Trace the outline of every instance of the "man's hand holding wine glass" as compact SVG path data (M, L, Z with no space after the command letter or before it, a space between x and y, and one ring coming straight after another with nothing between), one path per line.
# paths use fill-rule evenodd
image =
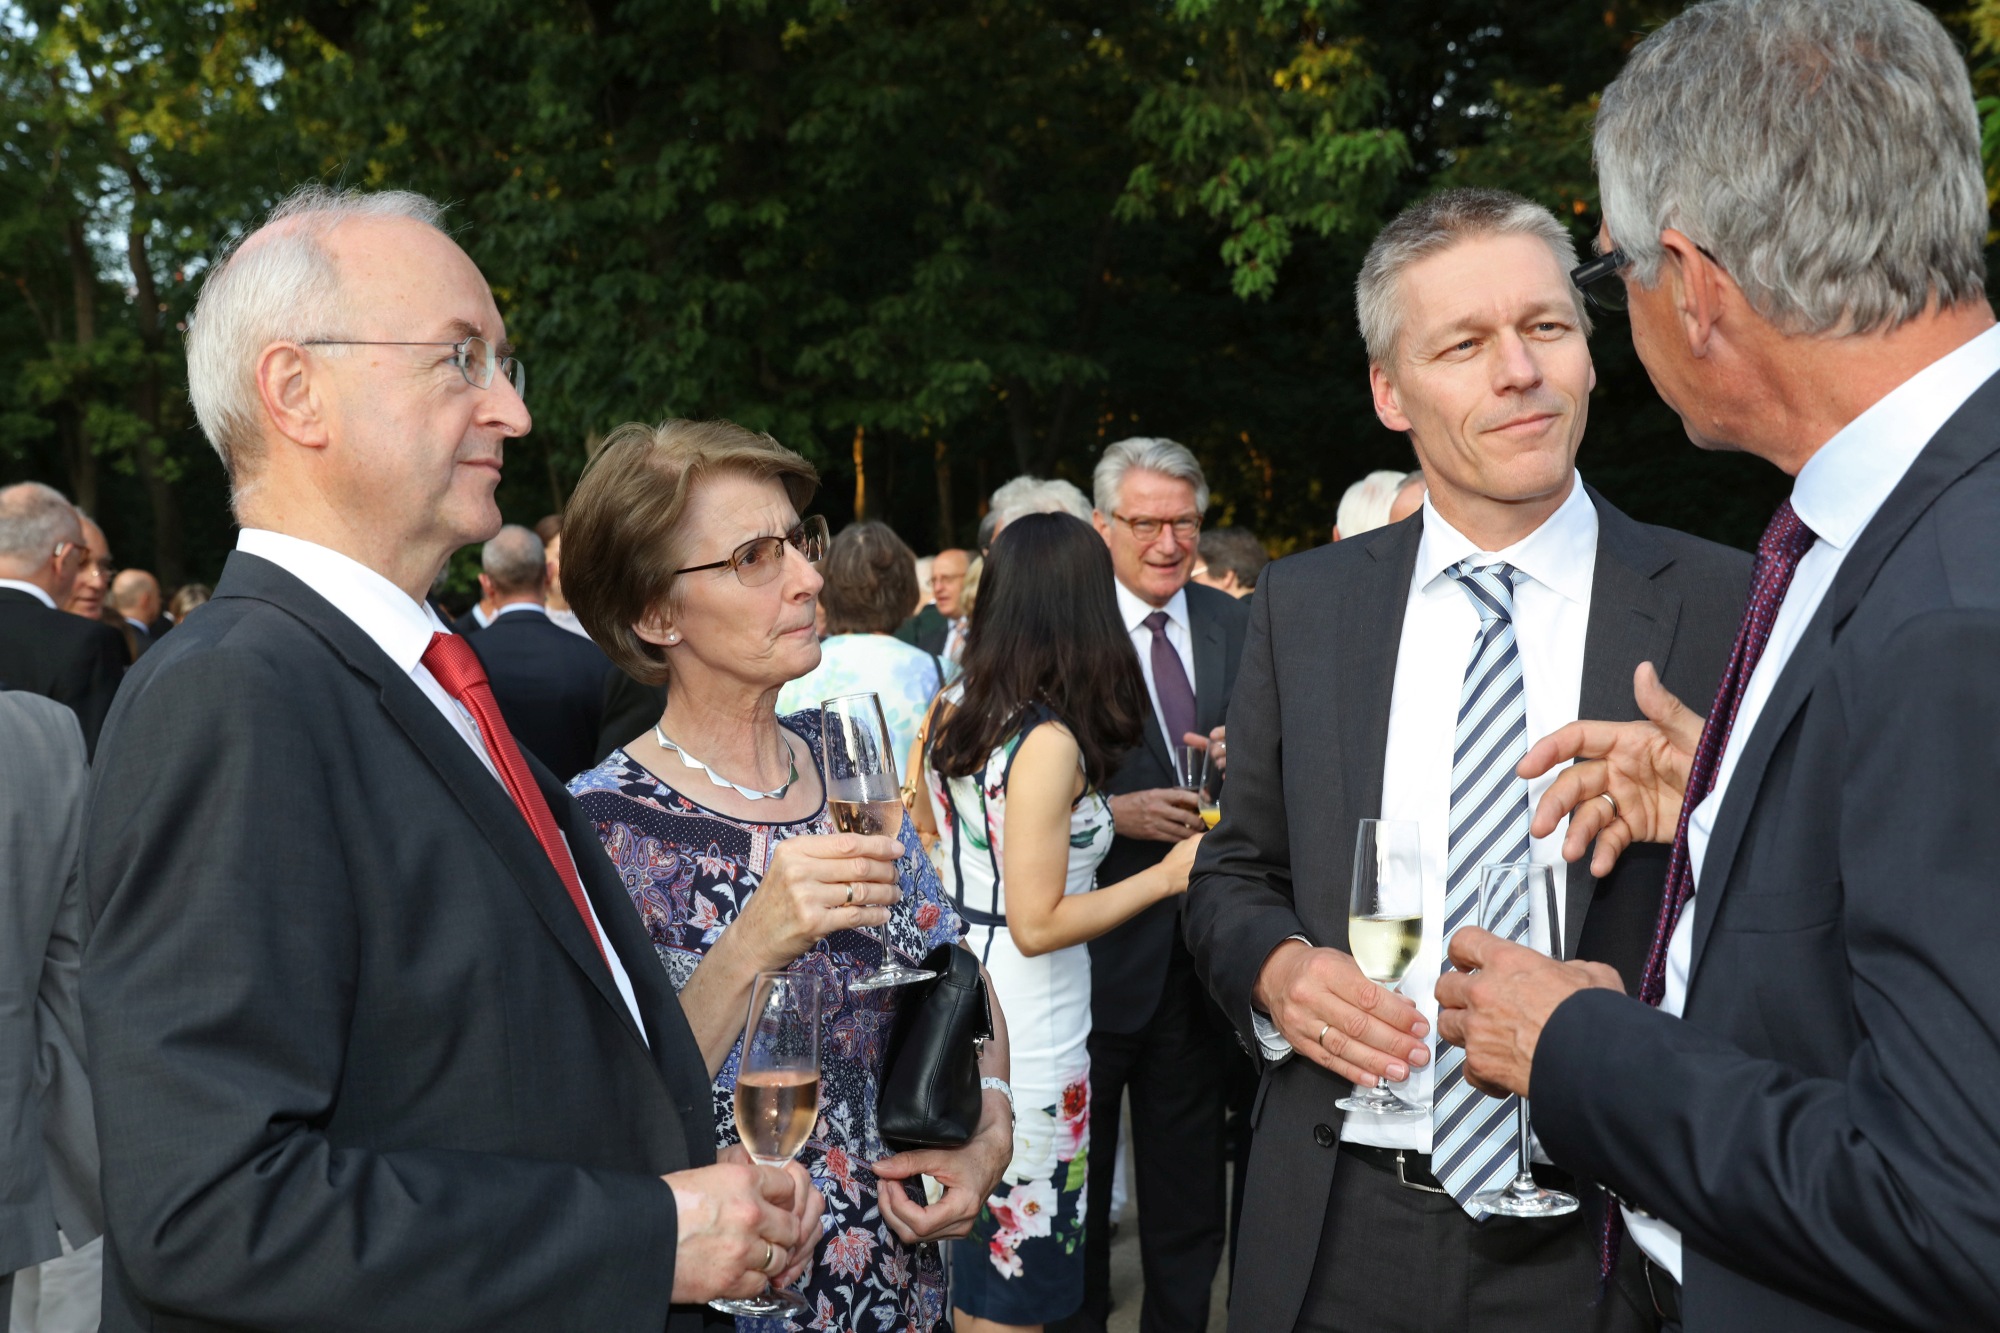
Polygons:
M1370 1084L1382 1077L1397 1083L1408 1077L1410 1068L1426 1063L1430 1057L1424 1041L1430 1026L1410 1000L1367 978L1349 954L1290 939L1273 951L1260 973L1254 997L1296 1052L1351 1082Z
M722 1150L716 1165L674 1173L661 1178L674 1190L678 1225L672 1300L677 1303L702 1303L718 1298L748 1298L764 1290L767 1279L781 1287L794 1282L803 1271L818 1239L824 1202L804 1168L794 1161L777 1168L757 1165L738 1144Z

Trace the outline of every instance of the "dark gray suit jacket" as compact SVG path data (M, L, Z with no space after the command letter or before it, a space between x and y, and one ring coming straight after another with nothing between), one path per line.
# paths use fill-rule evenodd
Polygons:
M1936 435L1851 550L1744 745L1706 853L1695 910L1693 967L1683 1021L1601 991L1566 1000L1543 1032L1532 1077L1535 1124L1548 1148L1682 1229L1687 1333L1873 1328L1974 1329L2000 1324L2000 837L2000 427L2000 377L1993 379Z
M1157 1008L1176 937L1180 904L1171 899L1155 904L1090 942L1094 1031L1120 1034L1136 1032L1150 1022ZM1232 596L1190 581L1185 589L1193 650L1197 727L1203 734L1224 723L1235 682L1249 618L1245 604ZM1105 786L1110 796L1178 785L1164 734L1149 697L1142 725L1143 744L1129 753ZM1116 836L1098 870L1098 883L1113 885L1160 862L1174 844ZM1236 752L1232 744L1228 758L1233 762Z
M656 1333L700 1327L700 1311L670 1307L677 1222L673 1194L658 1176L714 1159L710 1078L637 914L578 805L532 756L527 761L566 838L605 935L629 975L645 1025L643 1039L559 877L507 793L414 683L358 627L290 573L237 551L209 604L134 668L108 721L91 780L84 880L95 925L82 980L107 1210L105 1330L491 1330Z
M74 712L53 700L19 690L0 693L0 875L0 1273L10 1273L60 1254L57 1227L78 1247L101 1232L97 1151L89 1090L85 1077L78 981L85 917L76 868L87 772L83 734Z
M96 743L130 659L124 636L105 623L49 608L31 594L10 588L0 588L0 688L24 690L49 697L70 707L78 717L88 752L94 754Z
M1421 516L1274 563L1260 578L1242 670L1230 711L1230 801L1198 855L1185 910L1189 943L1208 986L1254 1052L1251 991L1269 953L1291 935L1346 949L1349 878L1359 819L1379 816L1390 706L1404 614L1422 533ZM1652 661L1669 687L1686 698L1710 698L1725 665L1748 583L1749 560L1743 553L1629 519L1591 491L1600 522L1579 704L1584 717L1636 718L1631 679L1639 662ZM1236 1333L1290 1329L1297 1318L1316 1260L1343 1113L1333 1105L1350 1087L1308 1059L1292 1059L1266 1069L1252 1114L1253 1138L1229 1321ZM1611 963L1635 987L1660 899L1666 848L1647 848L1599 882L1580 860L1566 874L1565 941L1572 955Z

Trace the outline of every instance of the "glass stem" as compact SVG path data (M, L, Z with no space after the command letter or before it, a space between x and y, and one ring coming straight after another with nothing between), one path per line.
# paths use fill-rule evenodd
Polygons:
M1531 1162L1530 1126L1527 1100L1520 1097L1517 1101L1517 1118L1519 1153L1519 1171L1512 1187L1516 1193L1531 1193L1536 1187L1532 1177Z

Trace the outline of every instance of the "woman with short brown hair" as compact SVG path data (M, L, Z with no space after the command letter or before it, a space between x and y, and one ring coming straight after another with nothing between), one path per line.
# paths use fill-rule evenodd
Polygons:
M718 1145L737 1141L732 1112L738 1042L755 973L776 969L821 976L825 998L819 1116L801 1158L827 1202L823 1239L802 1285L809 1312L822 1326L933 1329L944 1319L944 1280L933 1241L967 1234L1013 1149L1003 1020L980 1062L992 1082L979 1131L963 1149L886 1155L874 1121L886 1037L906 988L855 990L847 983L881 964L883 948L866 928L884 924L895 952L912 962L962 930L907 819L900 839L833 833L821 785L818 708L780 717L779 690L820 663L813 621L827 539L823 519L801 518L818 478L808 462L768 437L725 422L673 422L615 430L581 480L563 519L566 593L586 629L630 675L668 688L661 719L570 784L623 877L714 1077ZM904 1192L923 1173L944 1186L943 1197L924 1207Z

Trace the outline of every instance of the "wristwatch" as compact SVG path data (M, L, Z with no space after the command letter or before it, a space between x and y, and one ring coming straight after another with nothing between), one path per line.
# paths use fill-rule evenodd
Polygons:
M1000 1092L1007 1101L1011 1119L1017 1116L1013 1091L1010 1084L1006 1080L993 1076L985 1076L980 1079L980 1087L982 1091L990 1089Z

